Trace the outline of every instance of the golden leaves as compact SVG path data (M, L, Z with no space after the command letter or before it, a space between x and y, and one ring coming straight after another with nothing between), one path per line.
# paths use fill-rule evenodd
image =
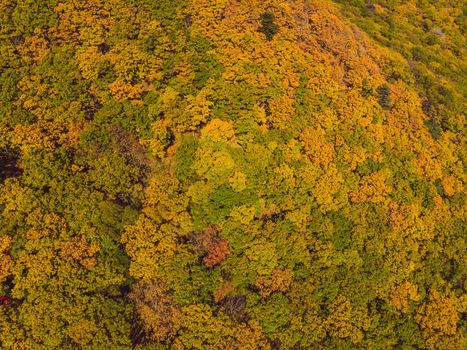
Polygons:
M455 177L451 176L443 176L441 182L443 189L444 193L448 196L453 196L456 192L460 192L462 190L462 186L457 186Z
M293 105L295 100L288 96L280 96L280 97L272 99L269 104L271 114L269 117L269 119L273 125L279 128L287 128L287 123L293 116L295 111Z
M71 2L59 2L53 11L58 15L59 21L57 27L53 27L49 31L55 38L69 44L76 44L80 42L85 42L94 45L101 44L104 40L113 23L107 3L96 0L78 0Z
M76 228L89 211L56 203L63 199L68 204L68 187L92 186L110 192L129 174L128 203L115 193L103 196L111 208L122 208L122 217L138 217L125 227L121 241L130 260L130 275L139 280L130 296L146 338L142 343L161 342L155 347L249 349L270 348L262 332L285 348L315 348L328 336L333 344L358 343L362 348L382 332L371 329L366 307L381 295L408 321L419 292L417 284L408 281L415 270L423 267L426 254L443 254L458 264L461 238L449 236L464 214L458 209L463 189L462 140L454 131L443 130L438 141L431 140L423 122L420 97L403 76L403 61L370 42L362 33L343 20L329 1L194 0L186 6L170 8L176 1L129 5L120 0L78 0L57 5L58 27L36 32L17 48L31 75L18 74L19 97L7 111L4 144L20 150L18 165L26 170L20 179L6 179L1 206L12 227L25 215L24 248L18 259L10 257L11 238L0 239L0 281L15 274L15 297L24 297L38 283L46 284L57 270L68 278L77 271L96 280L95 273L103 273L112 280L124 280L123 273L114 276L95 238L102 232L82 232L76 237L60 219L32 209L59 191L60 199L51 203L57 211L62 210ZM454 309L455 298L447 291L453 287L458 271L444 281L446 296L433 295L416 312L422 332L455 336L460 311ZM54 177L48 193L39 192L31 185L33 150L42 149L48 157L59 146L65 146L66 170L71 167L71 180ZM117 123L148 137L138 142L120 134L121 147L113 145L114 155L124 148L126 157L103 156L91 161L82 160L88 138L99 138L102 123ZM79 323L74 318L63 327L66 340L84 348L100 329L92 318ZM269 42L257 31L263 11L273 12L280 32ZM225 305L225 300L244 301L241 312L256 321L236 320ZM31 124L9 120L19 105L36 118ZM261 315L261 310L283 307L289 315L283 321ZM364 269L369 279L362 282L354 275L335 286L330 283L338 274L358 274ZM376 87L387 84L387 110L379 108ZM113 169L122 169L128 161L148 168L140 173L137 166L112 177ZM151 164L137 144L146 144L157 160ZM363 285L370 289L347 297L340 293ZM4 62L14 61L17 54L9 47ZM63 58L65 79L55 79ZM55 307L61 302L59 295L46 295ZM42 324L28 315L36 333ZM192 229L209 227L201 238ZM219 309L207 306L212 295ZM163 18L168 7L175 20ZM45 314L49 309L44 302L38 308ZM294 274L300 279L300 287L292 282ZM419 178L414 163L427 179ZM400 65L384 73L388 64ZM139 206L140 192L144 186L144 198ZM52 49L54 61L46 61ZM432 196L442 188L444 196ZM90 213L91 221L102 213ZM188 143L184 133L193 134ZM316 297L323 292L330 299Z
M18 50L23 60L27 62L32 62L30 61L39 62L46 58L50 51L48 42L45 37L41 29L37 28L34 31L34 35L26 38L23 44L18 46Z
M243 173L239 171L235 171L228 179L230 185L236 192L240 192L246 189L247 187L247 179L244 173Z
M197 150L197 159L194 164L193 168L199 176L215 183L220 183L226 180L232 173L235 167L235 161L227 150L223 149L216 149L212 147L202 147Z
M190 216L186 211L188 204L188 198L185 193L180 191L180 183L173 177L162 174L158 174L149 180L144 192L145 195L143 212L158 224L168 222L175 226L179 229L179 234L186 234L191 228L191 221Z
M385 171L381 170L366 176L364 176L360 182L358 190L354 192L350 193L350 198L352 202L357 204L364 203L382 203L387 199L387 195L392 191L391 187L386 183L387 179L387 175Z
M87 239L83 236L78 236L67 242L61 243L59 246L60 253L59 254L61 258L68 259L72 259L77 261L83 266L88 269L94 267L97 263L97 258L96 256L100 249L99 245L95 244L90 244Z
M106 55L107 58L113 66L114 72L118 79L128 82L132 82L136 81L140 82L144 81L151 82L162 77L158 71L161 63L158 58L146 52L138 45L130 41L127 42L123 41L117 44Z
M304 170L305 174L302 175L310 189L317 202L320 206L320 210L324 212L334 210L338 210L342 203L340 199L336 196L342 189L344 182L344 178L333 163L330 163L329 167L324 170L324 171L312 163Z
M411 301L417 301L419 298L417 285L415 285L408 281L406 281L401 284L395 287L391 292L389 296L391 304L397 309L405 313L408 311L409 303Z
M11 275L14 266L14 262L8 253L8 249L11 247L12 241L11 237L7 236L0 236L0 282L3 282L7 277Z
M168 261L175 253L177 249L176 238L176 233L167 226L158 228L151 220L142 214L137 220L135 224L127 227L121 239L121 243L124 245L126 253L131 257L132 261L130 268L130 272L134 277L145 280L151 279L157 276L157 271L160 265Z
M48 114L48 107L49 109L51 99L57 95L58 93L57 89L53 87L45 81L45 79L39 75L32 74L24 77L18 82L18 88L21 92L20 99L24 108L33 114L37 118L43 120L51 117L49 112Z
M126 253L131 257L130 273L135 277L140 279L149 280L164 274L164 269L172 264L172 259L179 251L180 247L177 243L178 238L187 234L191 229L191 219L189 214L186 210L188 203L188 199L185 194L180 193L178 181L172 177L165 177L162 173L150 179L145 190L144 207L141 214L133 225L127 225L120 241L124 245Z
M213 103L208 99L212 92L208 89L205 88L199 92L195 97L190 95L186 97L187 105L184 110L184 115L187 120L187 124L185 127L185 131L191 131L195 130L201 124L205 123L208 119L211 114L211 108Z
M306 128L301 134L301 138L305 152L311 161L321 166L328 166L332 161L334 157L334 144L326 142L326 134L324 130L320 127L315 129L310 128Z
M278 259L276 251L276 244L272 242L262 241L257 241L250 244L248 248L245 250L245 254L249 261L250 266L260 275L270 275L277 266L278 264Z
M203 304L194 304L182 308L183 318L183 326L173 344L172 348L176 350L182 350L188 348L200 350L205 349L243 349L247 350L252 349L265 350L269 350L270 346L264 335L258 322L254 321L250 321L247 323L240 323L234 322L222 313L214 316L210 306Z
M434 180L441 178L443 173L441 160L427 153L422 153L414 162L418 167L419 172L429 179Z
M419 205L415 204L408 205L406 204L399 204L392 202L388 203L389 210L389 214L388 221L391 225L394 233L399 235L405 230L409 229L414 227L422 209Z
M453 298L443 294L431 288L429 296L427 301L420 305L416 318L417 321L423 329L436 330L444 334L448 334L452 335L456 333L457 329L457 323L459 319L456 306L456 302Z
M90 343L97 332L98 326L93 320L85 319L80 319L79 322L75 322L69 325L66 330L66 333L75 344L79 344L81 346L85 346Z
M363 337L363 330L369 329L370 321L368 317L360 311L353 309L348 299L344 295L340 295L335 298L330 305L330 313L325 322L325 326L331 336L342 338L349 338L354 343L358 343L362 341Z
M256 281L256 285L260 290L259 294L263 297L268 297L271 293L276 292L287 292L289 288L292 281L292 274L290 270L277 268L273 270L271 277L259 276Z
M151 84L155 81L162 78L162 74L160 71L161 62L157 57L146 52L138 45L132 42L120 42L107 53L105 57L112 65L113 71L117 79L109 85L110 90L115 99L119 101L126 100L132 100L139 101L143 92L154 90Z
M143 85L141 84L133 84L120 80L116 80L110 84L109 88L113 96L117 101L132 100L138 100L141 96L144 90Z
M209 139L215 142L230 142L235 137L235 133L234 128L231 122L223 121L219 119L215 118L208 123L201 131L201 138Z
M157 341L162 341L174 336L178 332L182 325L182 314L179 308L175 303L173 299L162 282L157 282L153 281L145 282L140 281L135 286L130 295L130 299L134 302L136 310L139 316L139 319L142 324L143 328L149 339Z
M51 150L55 148L63 134L64 128L56 123L44 121L39 121L34 124L29 125L19 124L14 128L14 131L11 135L11 142L16 145L20 146L23 152L26 153L34 149L40 149Z
M77 50L76 57L78 62L78 66L84 79L88 79L93 80L98 78L100 68L100 64L105 61L105 56L100 53L97 46L88 46Z
M349 146L344 146L342 151L344 160L349 167L350 170L352 171L356 170L357 166L358 166L366 161L368 157L368 151L365 147L358 146L351 148L347 147Z
M151 128L152 133L152 137L143 142L148 145L152 152L156 157L163 158L165 154L165 149L168 137L169 138L168 121L164 119L159 119L152 123Z

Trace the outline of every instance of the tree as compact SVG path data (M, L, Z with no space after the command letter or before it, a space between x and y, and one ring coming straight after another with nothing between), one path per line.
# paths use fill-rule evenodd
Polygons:
M140 281L134 286L130 295L130 299L135 303L136 312L138 313L138 319L141 325L142 336L155 341L161 342L173 338L180 329L182 325L182 314L180 309L174 302L172 298L161 282L150 281L146 282ZM143 340L139 334L134 339L139 342ZM139 333L136 329L134 332Z
M267 40L271 41L272 39L279 30L279 29L278 25L274 22L275 18L274 14L271 12L266 12L262 14L261 19L261 26L258 30L264 34L265 34Z

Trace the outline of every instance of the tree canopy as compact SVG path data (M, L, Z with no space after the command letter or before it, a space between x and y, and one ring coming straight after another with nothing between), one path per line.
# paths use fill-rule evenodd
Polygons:
M467 261L465 191L466 8L462 1L272 0L0 0L0 349L340 349L463 349L467 341Z

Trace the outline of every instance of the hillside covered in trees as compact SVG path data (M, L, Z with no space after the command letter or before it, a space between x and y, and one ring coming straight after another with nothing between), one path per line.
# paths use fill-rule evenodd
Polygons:
M437 0L0 0L0 349L139 349L246 349L429 349L458 350L467 348L466 136L464 131L467 88L466 42L467 4L463 1Z

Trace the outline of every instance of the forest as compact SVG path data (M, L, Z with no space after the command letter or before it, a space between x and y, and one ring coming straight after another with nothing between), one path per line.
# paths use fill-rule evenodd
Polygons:
M467 90L467 2L449 0L0 0L0 348L8 350L131 350L257 350L400 349L467 350L467 298L466 151L465 114Z

